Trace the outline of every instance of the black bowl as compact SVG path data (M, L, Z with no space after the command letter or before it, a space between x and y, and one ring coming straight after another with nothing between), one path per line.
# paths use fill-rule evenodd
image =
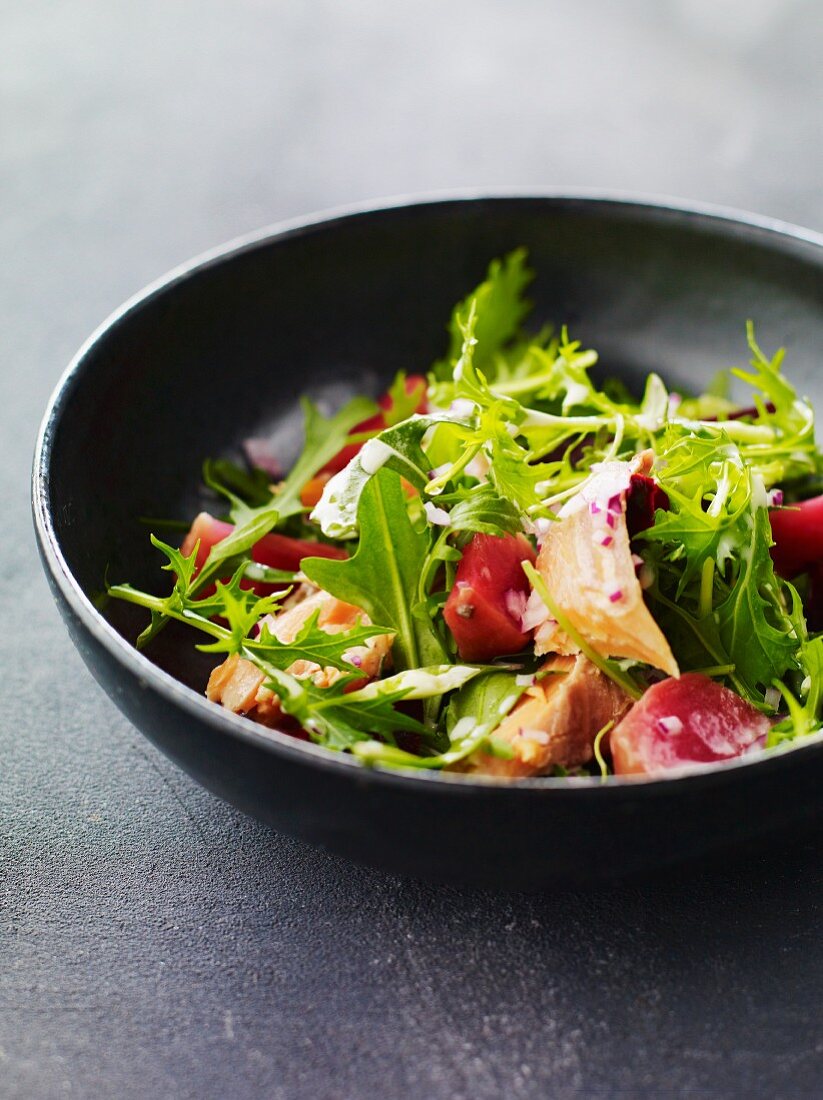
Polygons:
M772 222L723 212L609 198L547 195L437 199L345 213L277 228L218 250L173 273L124 306L84 346L61 381L46 413L34 462L34 514L42 559L69 631L94 676L133 722L164 752L212 791L279 829L354 859L412 875L483 884L534 887L562 880L606 878L734 848L815 823L823 784L823 743L810 743L785 753L664 781L501 781L366 769L354 760L261 728L210 703L202 695L207 667L192 652L192 637L168 630L146 656L131 647L138 623L132 608L94 609L105 578L157 586L158 564L140 516L192 516L199 507L199 473L204 456L236 453L240 439L276 429L286 452L299 446L298 398L304 391L334 401L353 391L375 391L399 369L419 371L444 349L444 326L452 304L480 279L490 258L525 244L538 275L533 288L536 321L566 322L611 371L632 379L654 368L673 383L697 389L723 367L745 360L744 323L754 317L764 347L788 346L788 368L801 389L823 403L823 238Z

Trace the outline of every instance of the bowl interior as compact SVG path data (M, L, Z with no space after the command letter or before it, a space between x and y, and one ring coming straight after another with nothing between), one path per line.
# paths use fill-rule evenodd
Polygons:
M300 446L299 396L307 392L329 409L355 392L376 393L397 370L422 371L443 351L450 308L482 278L490 259L525 244L537 276L532 288L533 324L568 324L573 335L600 352L602 371L622 376L630 385L656 369L670 384L698 391L722 368L746 362L745 321L752 317L764 349L787 346L787 370L800 389L819 401L823 392L817 359L823 333L820 248L755 226L678 210L596 200L520 198L429 203L348 216L277 235L218 258L167 284L124 313L92 344L61 397L53 427L49 490L56 535L71 571L90 598L109 581L125 580L160 591L159 556L150 550L144 517L188 519L215 500L202 496L200 473L204 457L240 454L240 441L249 436L275 435L286 467ZM200 692L212 661L194 653L191 638L183 629L166 631L147 655ZM116 603L107 613L119 631L131 640L143 622L142 614Z

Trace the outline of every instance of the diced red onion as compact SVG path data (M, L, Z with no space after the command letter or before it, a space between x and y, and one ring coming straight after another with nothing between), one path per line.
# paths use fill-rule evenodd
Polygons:
M613 535L607 534L599 538L598 542L600 546L605 547L610 546L613 541Z
M526 727L518 729L518 736L524 739L543 745L548 745L550 741L549 733L544 730Z
M544 602L537 591L533 590L527 600L524 612L521 618L521 629L525 634L545 623L554 623Z
M784 492L780 489L772 489L767 494L767 502L769 507L780 507L783 505L784 497Z
M357 668L362 668L363 660L361 656L357 654L347 654L347 659L353 666Z
M656 724L659 731L667 735L677 735L681 733L683 729L683 724L681 719L674 715L669 716L658 718Z
M609 594L609 598L610 602L615 603L623 599L623 592L621 589L617 589Z
M527 597L525 592L514 589L508 589L504 595L504 602L507 610L510 616L520 624L525 614L527 605Z

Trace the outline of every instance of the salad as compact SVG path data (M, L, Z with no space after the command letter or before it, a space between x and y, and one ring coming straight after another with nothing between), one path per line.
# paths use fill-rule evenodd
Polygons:
M485 280L453 309L448 348L426 375L400 373L378 402L359 396L328 418L306 399L303 452L285 478L266 441L248 441L248 466L212 459L204 464L204 482L218 503L195 518L179 549L151 535L173 583L158 595L117 583L108 593L150 612L137 646L147 647L171 619L194 627L215 664L206 689L208 699L253 721L355 756L365 764L502 776L666 775L775 749L821 730L823 670L823 461L815 443L813 410L782 373L783 353L763 354L749 325L750 366L730 370L700 396L670 391L655 373L636 396L618 381L596 382L591 372L599 357L563 330L527 331L529 270L524 249L491 263ZM728 397L731 379L747 390L742 403Z

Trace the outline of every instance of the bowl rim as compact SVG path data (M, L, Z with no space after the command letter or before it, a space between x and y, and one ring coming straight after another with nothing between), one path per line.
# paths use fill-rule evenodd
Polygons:
M606 783L599 777L536 777L515 779L410 768L389 768L365 765L355 758L256 724L220 707L157 666L119 634L88 598L69 568L56 533L49 496L52 444L65 406L98 344L139 310L190 277L249 252L280 241L371 216L388 215L411 208L518 201L545 202L550 206L611 207L651 217L700 222L721 229L765 232L779 241L790 241L820 249L823 264L823 234L777 219L724 206L640 193L592 188L516 187L502 190L473 188L400 195L342 205L311 214L278 221L215 246L178 265L124 301L86 339L61 374L48 401L36 438L32 474L32 509L36 536L45 566L70 611L92 638L143 687L152 687L166 701L219 733L298 763L332 769L359 782L426 789L431 793L518 792L565 798L595 797L601 800L624 796L628 790L638 797L655 798L701 780L701 787L733 782L740 769L779 767L786 757L801 754L807 759L823 747L823 730L797 745L790 743L765 755L755 754L719 764L685 767L666 777L610 776Z

